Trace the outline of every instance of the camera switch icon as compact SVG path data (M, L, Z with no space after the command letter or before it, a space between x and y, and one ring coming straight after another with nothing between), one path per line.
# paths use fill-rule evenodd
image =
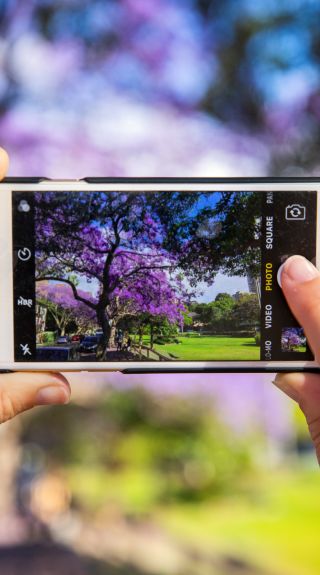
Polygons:
M285 217L286 220L297 220L301 221L306 219L306 210L305 206L298 204L294 204L286 206Z

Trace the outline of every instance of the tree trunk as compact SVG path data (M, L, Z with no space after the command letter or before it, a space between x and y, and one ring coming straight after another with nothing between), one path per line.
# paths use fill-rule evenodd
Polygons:
M103 332L103 345L106 347L110 346L109 345L111 330L107 316L104 308L98 307L97 310L97 317L98 323L100 326Z
M139 349L139 354L140 360L142 357L142 348L141 350L143 339L143 326L139 326L139 343L138 341Z
M111 347L115 347L115 342L116 328L116 324L113 324L111 327L110 333L109 346Z
M51 313L56 323L60 337L65 335L65 330L67 323L68 322L64 322L62 317L60 316L59 316L51 311Z
M154 343L154 326L152 322L150 324L150 345L151 349L153 349Z

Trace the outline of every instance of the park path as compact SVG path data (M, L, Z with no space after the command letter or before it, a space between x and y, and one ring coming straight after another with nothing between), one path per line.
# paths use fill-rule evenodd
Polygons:
M152 524L140 525L110 525L104 529L87 526L82 530L70 548L54 542L40 542L0 547L0 575L163 575L180 575L186 573L190 575L279 575L254 567L238 557L230 555L221 556L215 553L206 554L188 547L186 548L174 542Z
M120 361L137 361L137 357L134 353L127 351L121 350L123 351L117 351L116 347L112 347L108 349L108 350L105 357L105 361L115 361L113 362Z

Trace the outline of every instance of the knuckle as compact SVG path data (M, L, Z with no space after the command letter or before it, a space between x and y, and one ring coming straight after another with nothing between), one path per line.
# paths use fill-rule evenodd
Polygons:
M318 424L318 428L309 426L309 430L310 434L312 440L315 444L320 442L320 427Z
M318 451L320 447L320 415L316 416L311 419L307 417L306 418L310 435L312 441L316 450Z
M314 447L316 450L317 451L319 450L320 446L320 436L318 436L314 439L312 439Z
M3 390L0 389L0 423L3 423L11 419L16 415L17 411L16 407L7 391Z

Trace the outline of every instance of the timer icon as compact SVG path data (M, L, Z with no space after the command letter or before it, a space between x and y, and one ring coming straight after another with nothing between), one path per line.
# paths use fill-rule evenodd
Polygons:
M31 252L29 248L24 247L24 248L18 250L18 258L22 261L26 262L27 261L31 258Z

